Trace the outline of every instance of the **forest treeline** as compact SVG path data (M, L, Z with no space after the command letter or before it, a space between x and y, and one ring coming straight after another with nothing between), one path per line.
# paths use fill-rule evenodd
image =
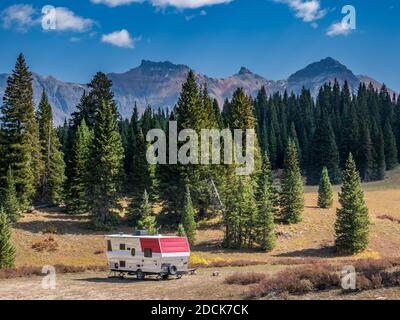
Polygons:
M328 207L332 204L330 183L357 186L363 181L384 180L386 170L391 170L398 164L400 157L400 98L390 96L385 86L379 90L361 83L356 95L352 93L347 83L341 87L337 81L322 86L315 100L306 88L298 96L286 93L268 96L263 87L254 100L239 87L221 109L216 100L211 98L206 85L196 83L194 72L189 72L176 105L172 110L152 110L149 105L142 115L134 105L131 119L121 119L112 90L112 83L104 73L98 72L93 78L71 118L58 128L54 126L51 106L44 90L39 106L35 108L33 99L32 76L21 53L8 80L1 111L0 148L1 206L13 222L34 204L60 205L70 214L90 213L95 229L107 229L121 222L121 197L131 198L129 208L125 208L125 221L133 227L140 227L157 232L156 226L177 230L194 241L196 221L222 213L225 232L225 246L232 248L259 247L269 251L275 244L274 223L298 223L304 206L303 177L309 185L321 185L320 203ZM255 171L249 176L237 176L234 165L150 165L146 159L147 148L146 135L152 128L162 129L168 134L169 121L177 121L178 130L192 129L199 133L203 129L255 129L257 133L255 149ZM358 201L360 211L365 218L361 186L353 198ZM272 170L283 169L281 184L277 186L272 177ZM156 219L151 206L155 203L162 204L163 211ZM352 189L348 187L343 192L351 193Z

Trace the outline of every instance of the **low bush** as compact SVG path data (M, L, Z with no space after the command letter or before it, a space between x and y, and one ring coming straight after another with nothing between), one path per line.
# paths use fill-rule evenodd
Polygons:
M287 269L279 273L274 277L267 278L252 286L249 291L248 296L251 298L259 298L267 296L271 294L282 294L286 293L293 294L302 294L307 292L334 289L341 289L341 275L340 273L342 266L338 265L318 264L314 264L291 269ZM389 270L400 266L400 259L383 259L381 260L359 260L352 263L356 271L356 291L371 290L386 287L400 286L400 270Z
M9 279L25 277L34 276L43 276L42 269L41 267L31 266L21 266L23 267L4 269L0 269L0 279ZM104 272L108 271L108 267L103 265L93 266L69 266L61 264L58 264L54 266L56 273L62 274L71 273L80 273L89 271L98 272Z
M46 251L49 252L53 252L57 250L58 248L58 244L54 238L55 237L50 236L50 237L44 239L37 242L32 245L32 249L33 249L40 252Z
M238 272L229 276L225 279L225 283L227 284L234 285L244 285L255 284L260 282L266 278L266 275L262 273L253 273L255 272L249 273L242 273Z

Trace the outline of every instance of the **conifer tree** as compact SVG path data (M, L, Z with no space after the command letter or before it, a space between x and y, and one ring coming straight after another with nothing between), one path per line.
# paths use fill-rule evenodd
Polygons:
M151 168L147 160L146 155L148 146L141 128L138 128L135 134L135 147L132 161L131 170L131 181L128 183L133 184L131 188L135 197L140 197L141 190L149 190L153 193L152 186L152 175Z
M0 202L0 207L2 207L4 211L7 215L10 221L15 222L17 221L20 215L19 206L16 190L14 176L11 167L9 167L6 178L5 185L1 195Z
M60 204L63 198L63 187L65 179L65 169L64 156L61 150L61 146L57 132L53 125L53 117L51 105L49 104L47 96L44 90L43 91L41 101L39 105L37 115L39 126L39 134L41 146L41 151L44 163L44 169L41 178L39 190L39 199L43 202L53 204Z
M351 254L358 253L366 249L368 245L369 223L368 209L365 203L359 175L356 168L356 165L351 154L350 153L343 175L343 184L339 199L342 208L337 209L337 218L335 226L336 234L336 239L335 244L339 251Z
M68 212L78 214L85 213L88 209L88 198L86 192L88 191L87 180L87 172L89 171L90 149L93 139L93 134L86 125L86 121L83 119L81 123L76 130L73 144L70 157L70 174L66 182L66 204Z
M190 244L190 245L194 245L194 244L196 237L196 230L195 213L192 202L189 188L187 185L186 189L184 206L182 214L182 225L184 229Z
M187 237L185 230L182 224L179 224L178 227L177 232L177 236L180 237Z
M259 183L258 206L256 221L256 241L264 251L269 251L273 250L276 244L276 239L274 227L275 216L277 212L277 210L274 205L275 198L274 195L274 191L272 183L271 172L269 159L267 153L263 158L263 162L261 175Z
M290 139L289 139L287 151L286 153L284 170L282 180L282 187L280 199L281 211L281 217L283 222L289 224L294 224L299 222L302 220L301 215L304 209L304 194L303 183L297 155L297 151L294 142Z
M331 208L333 204L333 191L328 172L328 170L325 166L322 171L321 179L319 187L318 196L318 207L326 209L327 208Z
M16 251L14 247L11 242L11 237L12 231L10 222L3 208L0 208L0 269L9 268L14 268Z
M24 57L21 53L17 60L15 68L7 81L7 85L3 99L3 105L1 109L1 147L3 156L1 160L1 177L6 177L6 170L11 166L14 175L19 204L23 210L30 208L33 199L36 191L37 183L42 172L43 168L39 139L38 127L35 115L34 108L32 82L32 75L28 69Z
M324 166L327 167L329 173L332 181L336 183L340 181L339 163L339 155L333 130L329 121L327 112L323 109L321 113L314 136L312 146L312 150L309 154L309 157L307 173L307 183L311 185L315 185L319 183L321 177L321 173Z
M152 208L149 202L149 198L146 190L145 189L141 203L139 207L140 214L141 216L137 224L137 228L140 230L146 230L149 235L153 235L157 234L156 219L154 215L153 214Z
M391 170L395 168L397 166L398 162L398 152L395 137L393 133L392 127L389 121L386 121L383 131L385 144L385 154L386 168L387 170Z
M96 116L96 120L94 128L94 135L93 142L90 149L90 164L88 168L87 182L88 190L87 194L89 202L90 208L96 217L96 227L101 228L106 228L111 224L115 222L116 215L114 210L119 208L118 195L122 178L123 168L123 148L117 124L117 117L113 108L110 104L104 102Z

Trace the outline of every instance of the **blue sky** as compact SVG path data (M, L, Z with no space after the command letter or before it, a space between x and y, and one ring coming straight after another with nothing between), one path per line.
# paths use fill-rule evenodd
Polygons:
M44 75L52 75L61 80L86 83L96 71L113 72L123 72L139 65L142 59L187 64L199 72L215 77L224 77L235 74L242 65L269 79L277 80L286 78L292 73L312 62L331 56L342 62L357 74L366 74L386 83L393 89L400 91L400 66L399 62L400 40L400 1L396 0L176 0L32 0L16 1L2 0L0 4L0 37L2 44L0 52L0 73L10 72L20 51L24 53L32 70ZM44 31L41 26L41 10L44 5L51 5L57 8L57 30ZM342 7L349 4L356 8L356 30L341 29Z

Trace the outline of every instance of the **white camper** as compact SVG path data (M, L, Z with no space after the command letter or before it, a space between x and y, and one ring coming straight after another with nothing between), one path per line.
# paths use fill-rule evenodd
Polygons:
M105 237L107 245L107 256L110 270L115 273L118 273L121 277L126 274L131 275L136 275L138 279L144 279L146 275L156 275L165 280L169 276L177 276L179 279L182 275L195 271L188 269L190 254L190 248L187 238L177 237L170 237L158 235L154 236L149 236L139 232L138 235L130 235L124 234L110 235Z

